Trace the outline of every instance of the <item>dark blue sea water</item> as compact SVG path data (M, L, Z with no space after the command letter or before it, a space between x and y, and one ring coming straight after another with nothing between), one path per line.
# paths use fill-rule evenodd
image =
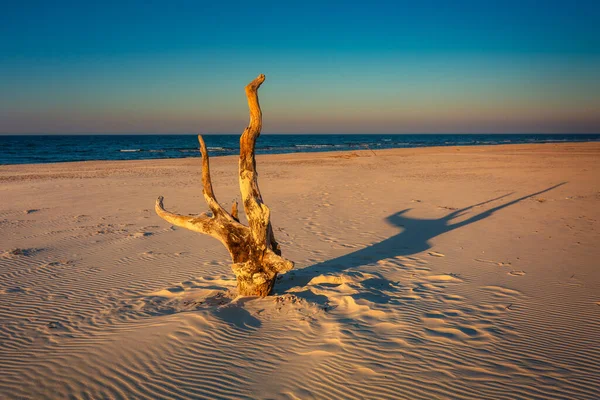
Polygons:
M195 135L58 135L28 136L0 136L0 164L48 163L55 162L97 160L128 160L193 157L199 155L197 139ZM600 141L600 134L419 134L309 135L263 135L257 140L256 153L261 154L336 151L367 149L375 150L393 148L406 148L435 146L476 145ZM210 156L232 155L239 153L239 134L234 135L204 135Z

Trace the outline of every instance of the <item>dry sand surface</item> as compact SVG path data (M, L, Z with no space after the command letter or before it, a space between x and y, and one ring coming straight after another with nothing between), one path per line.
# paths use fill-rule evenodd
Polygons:
M600 143L402 149L373 152L272 155L257 157L260 185L285 256L296 262L296 269L280 277L273 295L266 298L236 298L227 252L215 239L168 225L153 213L156 196L165 195L165 208L184 214L207 211L201 194L200 158L155 161L91 162L0 167L0 398L165 399L179 398L288 399L599 399L600 387ZM225 204L238 197L237 157L212 158L213 180L217 196Z

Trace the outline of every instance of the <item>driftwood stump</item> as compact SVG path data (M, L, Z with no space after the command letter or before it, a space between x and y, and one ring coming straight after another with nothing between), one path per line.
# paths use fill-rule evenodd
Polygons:
M233 263L232 268L237 280L238 294L245 296L267 296L272 290L278 273L288 271L293 268L293 262L281 257L281 249L274 236L270 220L270 210L263 202L258 183L255 158L255 143L260 134L262 126L262 117L257 92L266 77L262 74L245 87L251 121L240 137L239 180L244 209L248 222L248 226L241 224L238 218L237 202L233 203L231 214L226 211L218 202L213 191L210 174L208 152L202 136L198 136L202 158L202 170L203 194L212 215L204 213L199 216L183 216L166 211L163 206L163 196L158 197L154 210L160 217L174 225L212 236L220 241L230 253Z

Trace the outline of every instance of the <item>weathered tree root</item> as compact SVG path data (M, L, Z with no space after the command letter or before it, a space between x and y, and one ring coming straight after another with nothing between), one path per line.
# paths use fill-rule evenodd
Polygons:
M163 206L163 199L162 195L156 200L155 211L160 217L174 225L212 236L222 242L231 255L233 263L232 268L237 279L238 293L244 296L267 296L272 290L278 273L286 272L293 268L294 264L281 256L281 250L275 238L270 221L270 210L263 202L258 185L255 157L255 144L262 127L262 117L257 92L266 77L262 74L245 87L250 113L250 121L240 138L239 181L244 209L248 222L248 226L241 224L238 219L237 202L233 204L230 214L217 202L211 182L208 153L202 135L198 136L202 158L202 170L203 194L212 215L204 214L197 216L183 216L166 211Z

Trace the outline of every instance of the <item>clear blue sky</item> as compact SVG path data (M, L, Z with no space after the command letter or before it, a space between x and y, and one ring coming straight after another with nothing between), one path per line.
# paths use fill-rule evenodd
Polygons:
M247 114L243 86L261 72L268 77L260 92L267 133L585 132L600 132L600 1L519 1L301 2L269 1L219 2L185 1L83 2L79 1L5 2L0 13L0 133L238 133L246 126Z

